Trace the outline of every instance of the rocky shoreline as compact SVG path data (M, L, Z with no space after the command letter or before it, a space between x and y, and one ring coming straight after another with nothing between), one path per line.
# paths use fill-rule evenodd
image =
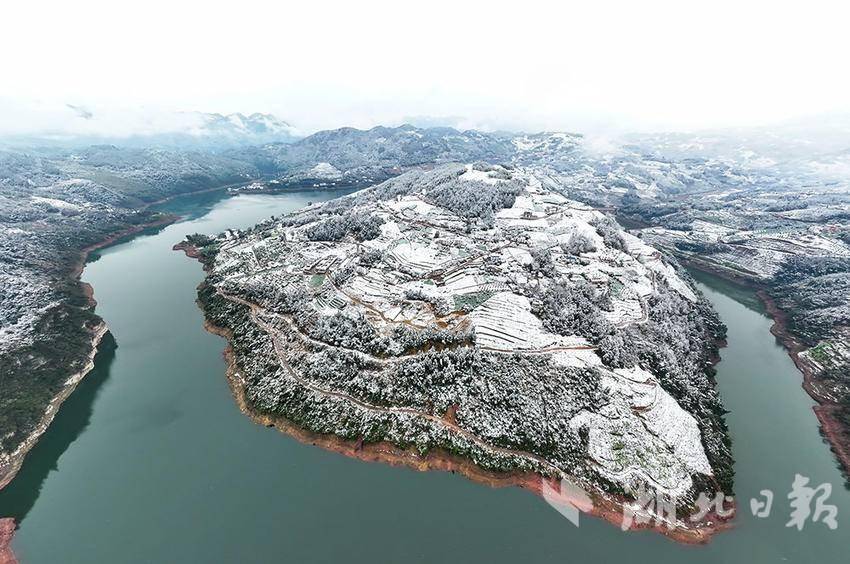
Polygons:
M205 318L204 327L207 331L225 339L227 343L224 353L227 381L240 410L253 421L267 427L273 427L303 443L315 446L359 460L405 467L419 471L445 471L459 474L475 482L492 487L517 486L542 497L555 495L559 502L567 503L591 516L603 519L613 525L620 527L623 521L626 499L600 492L591 492L592 506L588 508L586 500L572 498L568 492L561 491L557 480L532 472L497 472L483 469L470 460L440 449L430 449L424 456L415 449L403 449L389 442L365 443L361 440L346 440L334 435L324 435L305 430L283 417L255 412L248 403L243 380L240 376L231 342L233 335L230 329L216 325ZM731 528L734 516L725 518L712 513L692 526L671 528L660 523L634 524L630 530L652 530L682 544L706 544L717 533ZM173 246L174 250L183 251L189 258L200 259L198 248L184 241ZM735 506L726 507L734 510Z

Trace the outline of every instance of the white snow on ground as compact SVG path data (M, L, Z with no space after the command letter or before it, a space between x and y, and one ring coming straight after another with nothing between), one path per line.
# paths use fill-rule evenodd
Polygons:
M601 236L599 236L595 229L582 219L572 214L564 214L550 227L550 232L557 235L560 242L567 243L575 236L584 236L591 240L597 248L602 248L604 244Z
M328 162L321 162L317 164L306 173L306 176L314 178L331 179L342 179L342 172Z
M531 197L524 195L520 195L516 197L514 205L509 208L503 208L496 213L496 218L501 219L520 218L526 213L533 212L535 207L533 199Z
M503 179L493 177L490 172L473 169L473 165L470 164L466 166L466 171L458 177L459 179L467 181L480 181L489 184L495 184L506 181Z
M713 475L703 448L696 420L677 404L675 399L662 389L655 377L640 368L605 371L602 384L611 392L612 402L598 413L582 412L571 420L571 428L576 432L581 428L588 428L590 455L598 464L603 475L615 482L631 487L645 481L671 496L683 495L692 485L691 474L698 473Z
M465 225L465 221L449 211L426 202L416 196L403 196L390 201L385 201L377 204L384 213L379 214L383 217L402 216L396 218L403 222L407 219L426 221L435 228L450 229L454 230L463 229Z
M47 204L58 209L63 209L73 211L78 211L84 208L76 204L70 203L59 199L36 196L31 196L31 200L38 203L42 203Z
M576 145L577 143L575 137L568 134L560 133L542 133L535 135L525 135L513 137L511 141L518 151L525 152L557 151L563 144Z
M30 273L25 271L19 274L0 272L0 299L0 346L0 352L7 351L31 342L36 333L35 326L49 310L59 305L47 284L39 281L34 282Z
M638 258L648 270L662 277L669 285L673 289L691 302L697 302L698 298L688 285L680 278L672 266L663 262L660 253L647 245L640 239L628 233L624 233L624 237L630 255L638 257Z
M533 218L526 219L520 218L508 218L506 219L499 219L506 225L525 228L528 229L537 229L541 230L547 228L549 224L545 218L541 218L537 219Z
M655 377L649 372L638 367L615 369L614 373L621 378L621 382L627 383L632 392L633 406L647 410L642 413L648 429L672 447L677 456L683 461L692 472L711 475L712 471L702 446L698 425L694 417L679 406L676 400L660 386ZM629 391L624 385L621 389Z
M810 228L810 232L805 233L790 233L775 237L782 243L781 249L786 250L790 248L796 250L801 254L814 254L836 256L850 256L850 248L839 240L835 238L831 238L823 237L816 233L811 232L814 229Z
M622 235L626 243L629 254L638 258L641 259L641 262L645 262L659 255L657 250L649 246L641 239L629 233L624 231Z
M647 267L654 272L661 275L669 285L673 289L691 302L697 302L698 298L691 288L680 278L672 266L659 260L648 263Z
M423 275L440 267L448 261L451 257L444 253L439 252L436 248L411 241L405 239L401 239L387 251L389 256L384 259L389 260L394 259L411 271L419 275Z
M394 221L389 221L382 224L380 228L382 236L385 236L393 239L400 238L402 235L398 224Z
M476 340L480 346L504 350L532 350L586 346L584 339L565 337L549 333L544 329L541 320L531 313L531 306L528 298L509 292L500 292L491 297L468 316L475 330Z
M427 203L415 196L405 196L393 201L387 202L383 205L395 211L409 214L412 216L419 216L438 215L445 212L439 208L431 204Z
M571 367L586 368L598 366L602 366L602 361L593 349L589 348L585 349L575 348L575 349L559 351L553 354L551 358L554 363L559 365ZM585 340L576 338L576 346L590 346Z
M446 277L446 282L443 288L447 294L462 295L483 292L497 292L507 289L504 284L476 272L460 271Z
M689 300L697 300L692 290L662 258L660 253L632 235L624 234L626 251L607 246L594 225L603 215L546 191L533 175L513 170L513 181L527 181L511 208L498 211L495 228L471 233L464 230L467 222L450 211L425 202L425 192L372 204L368 211L382 218L379 238L359 243L352 238L332 243L306 240L305 226L290 228L281 243L276 232L265 238L255 235L223 242L215 267L231 284L248 286L302 284L315 293L310 303L321 314L360 311L381 334L389 334L397 324L473 331L477 347L503 354L510 352L547 355L558 366L599 369L592 373L612 397L597 413L582 412L572 420L571 429L588 428L590 456L604 477L629 488L644 482L675 496L690 489L692 473L711 474L695 420L666 393L651 374L641 369L613 370L606 368L595 348L582 335L564 336L549 333L531 309L530 297L555 278L594 285L599 292L610 292L613 310L602 313L618 327L647 322L646 300L663 280ZM382 257L372 267L357 266L353 275L334 285L334 275L366 249L382 249ZM549 275L533 265L532 254L547 249ZM569 250L572 237L586 236L594 250ZM275 260L274 248L286 245L286 261ZM310 285L317 275L329 273L320 289ZM468 167L464 173L479 181L485 173ZM503 228L511 237L497 237Z
M719 225L719 224L697 219L693 221L691 225L693 230L704 234L706 240L715 242L725 236L736 233L736 230Z
M511 140L515 147L521 151L525 151L533 149L538 143L527 136L523 136L521 137L515 137Z
M645 318L642 303L638 300L622 300L612 299L613 311L610 312L603 311L603 315L610 321L616 325L620 326L641 321Z
M533 260L530 252L524 249L516 247L507 247L500 250L504 261L515 261L522 265L526 265L531 264Z

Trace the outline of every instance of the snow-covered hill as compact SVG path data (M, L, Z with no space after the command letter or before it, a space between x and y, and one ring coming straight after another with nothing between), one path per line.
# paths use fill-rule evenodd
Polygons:
M264 416L282 418L311 432L377 444L384 441L422 453L436 448L460 455L489 471L526 471L578 481L588 491L603 498L646 487L686 505L693 503L706 482L729 488L731 463L720 402L707 366L715 351L720 322L684 276L638 239L623 232L609 216L546 188L532 170L480 164L444 165L428 171L413 171L373 187L260 225L248 233L228 232L218 238L189 238L202 252L209 275L199 295L210 320L232 332L234 359L249 405Z

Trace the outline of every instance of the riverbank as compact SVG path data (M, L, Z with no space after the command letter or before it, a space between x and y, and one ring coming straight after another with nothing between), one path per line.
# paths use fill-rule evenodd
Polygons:
M838 407L830 398L819 391L816 373L812 366L803 359L800 354L808 349L789 331L787 323L787 313L781 310L769 294L767 286L741 275L710 265L703 261L679 258L683 264L694 269L746 288L752 290L763 305L767 314L773 321L770 331L782 345L802 376L802 386L806 393L818 404L812 407L820 425L821 432L841 466L845 478L850 478L850 434L842 423L834 414Z
M73 280L79 282L84 268L92 252L109 246L123 239L140 233L146 230L158 227L163 227L171 224L178 220L179 216L168 214L156 220L133 226L118 231L102 240L81 249L77 260L73 262L69 276ZM97 305L93 303L90 305Z
M482 469L469 460L440 449L431 449L424 456L414 449L403 449L389 442L365 443L361 440L353 441L343 439L334 435L322 435L305 430L282 417L275 417L253 411L247 401L244 385L238 369L230 342L232 335L230 330L205 321L204 329L227 340L224 356L227 365L226 377L239 409L254 422L267 427L273 427L298 441L365 462L375 462L396 466L401 466L420 471L443 471L459 474L477 483L496 488L514 486L525 489L543 498L545 486L558 493L560 486L557 480L529 472L511 472L499 473ZM677 542L685 544L706 544L716 534L731 527L730 518L724 519L713 514L694 526L670 528L660 524L633 524L631 531L650 530L662 534ZM593 517L600 518L617 527L623 526L624 507L629 501L596 492L590 494L592 505L588 506L586 501L561 492L560 500Z
M0 519L0 564L17 564L17 560L11 548L11 544L15 529L14 519L6 518L4 519Z
M801 532L787 529L788 491L796 472L811 478L811 485L831 482L839 516L850 515L850 491L844 489L833 455L821 437L810 399L800 388L800 373L769 331L771 323L755 295L716 278L693 273L730 332L716 378L735 448L735 492L740 508L732 527L700 546L673 542L653 532L625 534L604 520L582 515L579 529L549 504L517 487L489 488L449 472L422 472L381 464L369 464L306 444L253 422L239 410L224 374L223 340L203 329L203 315L194 302L203 275L198 265L170 248L188 234L244 230L273 214L282 215L325 196L311 192L296 195L229 198L220 192L176 201L157 210L183 215L177 225L150 231L93 254L82 277L96 289L97 313L107 321L120 349L113 352L110 334L102 342L95 366L65 403L11 485L0 492L0 513L15 517L14 550L18 559L35 564L56 562L237 561L249 550L254 561L275 561L282 553L299 562L408 562L463 561L559 563L565 560L709 564L747 560L757 564L780 562L836 562L846 552L841 532L811 521ZM751 515L749 503L763 488L776 492L772 513L762 520Z
M153 228L167 226L179 220L181 216L173 214L164 214L160 219L133 226L120 230L100 241L82 249L79 258L73 264L70 276L72 280L78 281L91 253L95 251L109 246L123 239ZM228 190L249 184L250 180L245 182L234 183L176 194L145 203L134 211L141 212L154 206L161 205L181 197L188 197L208 193ZM86 292L93 296L93 291L89 288ZM95 301L90 305L96 305Z
M98 317L100 323L91 329L91 337L89 351L85 367L79 372L71 374L60 392L53 397L48 405L42 418L35 428L15 450L9 454L7 460L0 469L0 490L11 482L20 469L27 454L52 422L61 405L73 392L77 385L94 366L94 360L99 344L108 330L106 323ZM177 216L167 215L154 221L120 230L100 241L80 250L77 259L73 261L67 277L73 282L79 284L87 303L86 307L92 308L96 306L93 288L80 280L84 268L92 252L113 244L123 238L131 236L151 228L168 225L180 218Z
M759 289L756 293L763 302L768 313L774 321L771 332L783 345L797 368L803 374L803 387L806 391L818 404L812 408L820 424L822 433L828 441L833 452L840 462L846 477L850 477L850 436L842 423L834 414L838 407L833 401L819 391L815 371L799 354L808 349L796 339L787 328L786 315L764 289Z
M20 469L27 454L35 445L52 421L64 400L71 394L78 383L93 366L93 360L99 344L108 329L104 321L100 320L99 324L90 330L92 334L91 345L85 370L71 375L61 391L51 399L42 418L36 427L16 449L8 455L0 467L0 491L10 483ZM94 289L88 284L81 281L83 271L92 253L150 229L167 226L179 220L180 216L172 214L164 214L157 219L118 230L101 240L77 251L77 256L71 261L67 277L73 283L79 284L86 302L86 307L93 308L97 305L94 296ZM226 190L248 184L248 182L239 182L177 194L146 203L135 210L140 213L153 206L160 205L180 197Z
M105 322L101 321L96 327L92 329L91 347L86 364L83 369L71 375L60 392L49 403L41 420L32 433L10 454L7 462L1 471L0 480L0 490L10 483L20 469L27 454L35 445L42 434L46 431L62 404L71 394L79 383L94 366L94 360L98 346L108 330Z
M560 493L556 498L591 516L602 519L618 527L622 526L625 507L630 500L599 491L590 492L591 505L585 499L570 497L568 492L561 492L558 480L532 472L496 472L483 469L470 460L440 449L429 449L425 455L414 449L405 449L386 441L366 443L362 440L347 440L334 435L319 434L306 430L283 417L257 412L250 406L246 396L245 383L241 377L232 346L233 333L229 328L218 326L205 317L204 329L225 339L227 343L224 353L226 364L226 377L232 394L241 412L256 423L277 429L301 442L365 462L378 462L394 466L402 466L419 471L442 471L460 474L475 482L492 487L516 486L551 500L552 492ZM731 528L731 517L723 518L713 513L696 523L679 522L675 527L657 523L634 524L630 530L652 530L683 544L706 544L716 533ZM197 248L183 240L172 248L185 253L189 258L201 259Z

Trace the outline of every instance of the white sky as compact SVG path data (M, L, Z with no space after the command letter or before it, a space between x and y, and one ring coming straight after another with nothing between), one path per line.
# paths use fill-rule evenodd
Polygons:
M93 0L52 2L4 2L0 32L0 133L55 126L56 114L35 112L69 103L117 112L131 109L272 112L306 131L350 125L397 124L413 116L462 116L462 125L533 130L678 129L761 124L805 115L850 110L850 35L848 2L686 1L503 2L423 1L273 2L151 1L132 3Z

